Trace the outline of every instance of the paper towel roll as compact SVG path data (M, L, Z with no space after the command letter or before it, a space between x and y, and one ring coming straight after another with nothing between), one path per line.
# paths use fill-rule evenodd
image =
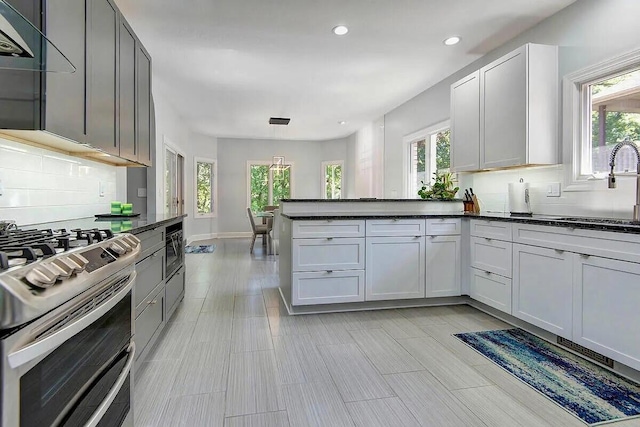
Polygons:
M508 184L509 211L513 214L530 214L531 212L529 196L529 183L522 182L522 179L521 182Z

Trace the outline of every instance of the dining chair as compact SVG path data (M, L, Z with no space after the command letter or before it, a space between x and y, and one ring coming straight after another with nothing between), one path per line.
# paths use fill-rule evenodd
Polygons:
M263 209L264 212L273 212L274 210L279 208L279 206L275 205L265 205ZM265 217L262 218L262 223L265 224L267 223L267 218Z
M266 238L268 231L268 226L260 224L256 226L251 208L247 207L247 212L250 222L253 234L251 243L250 247L250 251L251 255L253 252L255 242L258 235L262 235L263 245L267 244L266 243Z

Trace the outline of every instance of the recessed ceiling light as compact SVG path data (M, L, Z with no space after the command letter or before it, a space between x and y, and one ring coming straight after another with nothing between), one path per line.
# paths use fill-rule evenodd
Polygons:
M342 25L340 25L333 28L333 33L339 36L341 36L347 34L349 30L346 26Z
M456 44L460 42L461 40L462 39L458 36L453 36L444 40L443 43L448 46L451 46Z
M347 122L343 120L339 121L338 120L338 124L343 125L345 125Z

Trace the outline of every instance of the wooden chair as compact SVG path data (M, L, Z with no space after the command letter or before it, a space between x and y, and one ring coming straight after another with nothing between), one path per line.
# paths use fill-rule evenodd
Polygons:
M266 205L263 209L264 212L272 212L280 207L278 206L270 205ZM262 218L262 223L265 224L267 223L267 219L269 218Z
M268 231L267 225L256 225L254 219L251 209L247 206L247 212L250 222L253 234L250 249L250 253L253 253L254 246L256 239L258 235L262 235L263 244L266 244L266 238Z

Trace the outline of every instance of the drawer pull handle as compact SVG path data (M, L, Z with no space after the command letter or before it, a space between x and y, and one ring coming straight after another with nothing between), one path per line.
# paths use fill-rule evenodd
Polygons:
M333 273L333 270L326 270L327 273Z
M493 240L492 239L487 237L485 237L485 240L489 242Z
M419 236L415 236L413 237L417 239L423 237L421 236L417 235Z
M437 237L436 235L430 235L430 238L433 239Z
M555 252L559 254L562 254L566 251L559 249L555 249Z
M591 258L590 257L590 255L586 254L580 254L581 257L585 259Z
M486 275L490 275L493 274L489 271L484 271Z
M331 241L332 239L333 241L333 237L328 237L327 240Z
M151 300L153 301L148 301L148 304L151 305L155 305L157 302L157 300Z

